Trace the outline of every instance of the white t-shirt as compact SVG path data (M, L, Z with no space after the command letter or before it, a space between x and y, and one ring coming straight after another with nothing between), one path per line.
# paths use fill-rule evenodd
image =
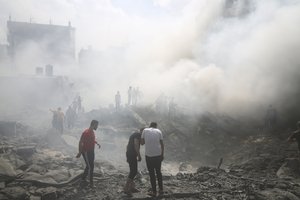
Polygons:
M145 128L142 133L141 138L145 140L145 155L151 157L157 156L161 155L161 147L160 140L163 140L163 136L161 131L159 129L155 128Z

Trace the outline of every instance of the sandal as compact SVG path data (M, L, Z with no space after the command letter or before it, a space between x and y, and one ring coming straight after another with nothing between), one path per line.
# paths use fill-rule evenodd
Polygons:
M156 192L151 191L146 194L152 197L156 197Z

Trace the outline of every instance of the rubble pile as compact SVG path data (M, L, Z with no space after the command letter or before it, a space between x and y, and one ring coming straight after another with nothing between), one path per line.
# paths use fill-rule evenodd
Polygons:
M156 116L155 112L149 112L145 109L127 110L119 114L105 110L95 110L83 116L78 126L71 130L67 130L62 136L51 128L37 134L40 130L36 130L18 123L2 123L2 128L0 134L0 199L58 200L79 199L89 200L96 199L152 199L146 194L151 186L143 158L139 166L140 171L135 181L139 192L130 197L123 193L123 188L129 171L125 158L125 148L131 131L146 125L152 117L157 118L159 126L164 134L166 150L162 170L164 182L164 194L157 198L164 199L208 199L212 200L227 199L251 199L256 200L270 199L279 200L283 199L292 200L300 199L300 166L296 144L290 144L284 141L288 135L288 131L276 130L261 131L225 115L214 115L210 113L205 113L200 116L178 116L173 119ZM76 159L78 141L82 131L91 119L98 119L102 123L100 127L100 142L103 146L96 154L94 188L89 187L88 182L82 181L81 177L84 167L83 158ZM122 169L119 165L124 165ZM126 118L125 122L121 120Z

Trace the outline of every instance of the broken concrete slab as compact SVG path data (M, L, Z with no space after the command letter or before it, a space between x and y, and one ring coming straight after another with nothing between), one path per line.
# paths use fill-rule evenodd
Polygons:
M295 158L287 158L284 163L279 169L276 174L279 178L292 179L296 178L300 178L300 163L299 159Z
M29 145L31 144L27 145L23 145L15 148L16 153L20 156L26 158L27 158L33 155L36 151L36 145L34 144Z
M15 186L17 187L9 187L5 188L2 190L1 191L2 194L6 194L4 195L6 196L10 199L16 200L20 200L25 199L29 197L29 194L27 194L26 190L19 186Z
M277 188L273 188L275 189L270 189L258 192L256 198L258 200L272 199L273 200L280 200L284 199L291 200L300 200L300 198L295 195L292 193L287 191L281 190Z
M16 172L14 168L13 167L10 162L2 158L0 158L0 177L4 177L4 176L8 177L12 177L16 176Z
M57 198L57 189L53 187L47 187L45 188L41 188L36 190L36 194L40 196L41 196L41 200L56 200Z

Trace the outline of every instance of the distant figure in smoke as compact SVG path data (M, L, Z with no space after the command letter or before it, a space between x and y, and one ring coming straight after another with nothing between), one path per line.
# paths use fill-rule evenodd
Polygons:
M164 158L164 148L163 137L162 133L157 127L157 123L155 122L151 122L150 127L143 130L141 138L141 145L145 145L145 152L146 162L147 168L149 172L150 179L152 190L149 194L151 196L156 196L157 192L156 185L156 177L158 181L159 191L159 195L163 195L163 183L161 169L161 164Z
M63 134L64 122L64 113L62 112L60 107L59 106L57 110L54 110L50 109L50 110L53 114L52 123L52 127L56 129L62 134Z
M116 111L120 111L121 100L121 96L119 91L117 91L117 94L115 96L115 103Z
M72 107L75 112L76 112L77 114L78 104L75 98L72 103Z
M89 128L84 131L81 136L79 143L79 151L76 157L78 158L82 155L86 164L86 166L84 172L82 176L82 180L85 180L89 173L90 182L90 186L93 187L94 186L93 182L94 164L95 154L94 152L95 144L97 144L100 150L101 146L100 145L95 139L95 135L94 130L97 130L99 122L95 120L92 120Z
M129 139L127 147L126 156L130 171L128 177L126 184L124 188L124 192L129 195L134 192L140 192L135 187L134 179L137 174L138 168L138 161L141 161L140 148L140 144L141 134L144 129L145 128L142 128L138 131L133 132Z
M139 87L137 87L133 89L132 96L132 103L135 107L136 106L141 97L141 93L139 89Z
M176 114L176 105L174 101L174 97L173 99L172 97L169 103L169 108L168 113L169 119L174 119Z
M78 95L77 100L78 112L81 112L82 110L82 100L80 95Z
M131 85L128 90L128 105L129 107L132 103L132 95L133 91Z
M300 121L298 121L296 125L297 125L297 130L292 133L288 138L288 140L289 142L296 141L298 145L298 152L300 157Z
M275 108L274 109L272 105L269 105L269 107L266 112L265 121L265 127L267 128L271 128L275 126L277 121L277 112Z
M132 103L135 107L137 103L137 101L138 95L137 97L138 93L138 88L133 88L132 95Z
M69 128L73 128L74 126L74 125L76 118L76 113L74 109L70 106L69 106L66 112L66 116L67 126Z

